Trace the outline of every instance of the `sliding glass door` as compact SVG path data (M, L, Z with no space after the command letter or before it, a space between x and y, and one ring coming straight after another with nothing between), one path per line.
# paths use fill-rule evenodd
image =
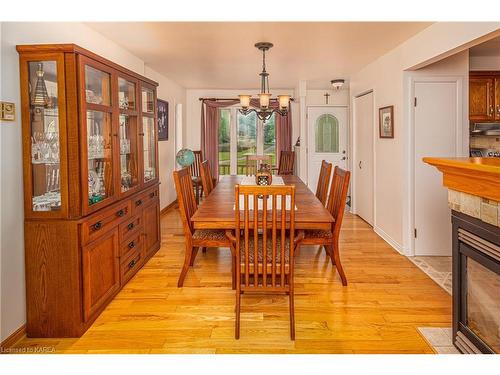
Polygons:
M256 163L253 161L249 161L249 157L257 155L261 156L265 155L268 156L272 165L276 165L276 148L275 125L275 118L274 113L268 121L262 122L254 112L245 115L240 113L236 107L220 109L219 138L219 174L247 174L249 163Z

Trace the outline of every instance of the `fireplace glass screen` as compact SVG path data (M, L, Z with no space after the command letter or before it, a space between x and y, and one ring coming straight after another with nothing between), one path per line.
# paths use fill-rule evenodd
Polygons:
M478 337L489 345L494 352L499 353L500 349L500 276L469 257L467 259L467 300L466 304L467 308L467 325Z

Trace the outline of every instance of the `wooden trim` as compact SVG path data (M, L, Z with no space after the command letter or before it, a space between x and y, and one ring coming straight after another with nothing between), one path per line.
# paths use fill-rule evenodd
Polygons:
M159 85L158 83L152 80L115 63L75 44L37 44L35 45L17 45L16 49L19 53L34 52L55 52L53 51L68 53L76 53L85 56L109 66L125 74L132 76L155 86Z
M500 76L500 71L470 71L469 73L469 77L480 76L480 77L489 76Z
M178 203L178 202L176 198L175 200L163 208L160 212L160 216L162 216L166 214L169 210L175 207Z
M24 324L16 330L3 341L0 345L0 349L10 348L12 347L18 342L26 337L26 324Z

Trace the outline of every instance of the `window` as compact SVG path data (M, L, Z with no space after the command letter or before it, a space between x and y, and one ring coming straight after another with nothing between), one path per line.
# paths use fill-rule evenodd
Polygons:
M334 116L330 114L322 114L317 120L315 126L315 140L316 148L315 152L320 153L339 153L339 124L338 119Z
M247 167L247 156L257 154L257 117L254 111L246 115L242 114L239 111L236 113L237 117L237 174L246 174L245 168Z
M220 109L219 136L219 175L232 174L246 174L248 170L248 165L247 156L254 155L269 155L271 159L271 165L276 165L275 114L273 114L269 120L264 123L259 119L254 111L246 115L240 113L237 107Z
M219 152L219 174L221 175L230 174L230 116L231 114L229 109L221 109L220 112L219 135L219 146L218 144Z
M271 155L272 161L272 165L275 166L277 165L276 160L276 138L275 113L273 113L269 120L263 124L263 137L264 135L263 144L263 154L267 155Z

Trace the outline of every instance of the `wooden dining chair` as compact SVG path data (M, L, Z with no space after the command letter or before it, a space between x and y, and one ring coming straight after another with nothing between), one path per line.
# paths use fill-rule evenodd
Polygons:
M206 198L211 193L215 186L215 180L212 175L211 173L211 169L208 161L206 160L201 163L200 168L200 172L203 190L203 192Z
M295 152L293 151L281 151L280 154L279 164L277 172L278 175L292 175L294 174Z
M179 207L181 215L185 237L185 260L178 282L178 287L182 287L189 267L194 265L194 261L199 248L204 249L208 247L226 247L231 248L231 244L223 230L203 229L194 229L191 218L197 209L197 205L192 187L191 176L187 167L173 173ZM233 271L232 284L234 290L235 280ZM233 269L234 270L235 259L233 254Z
M245 170L247 176L251 176L256 174L259 169L261 164L265 163L267 164L271 164L272 156L270 155L246 155L245 158L246 159Z
M291 339L295 340L294 309L294 290L293 286L294 264L294 250L303 232L295 233L295 186L243 186L235 185L235 232L227 231L227 235L231 242L236 259L236 307L235 338L239 339L240 331L241 294L246 293L258 293L271 294L281 293L289 295L290 321L290 331Z
M203 160L203 155L202 150L196 150L198 151L193 151L194 155L194 163L189 166L189 170L192 180L192 187L195 191L195 195L196 203L199 204L199 199L202 193L202 184L200 171L201 169L201 164Z
M316 196L321 202L326 207L326 202L331 173L332 168L332 164L327 162L323 159L318 180L316 192Z
M334 219L331 230L305 230L304 234L304 238L300 241L299 246L304 245L319 245L324 247L331 259L332 265L335 265L341 278L343 286L347 286L347 280L341 264L339 250L339 236L344 213L350 178L350 172L342 169L337 166L335 168L330 190L330 195L328 199L327 208Z

